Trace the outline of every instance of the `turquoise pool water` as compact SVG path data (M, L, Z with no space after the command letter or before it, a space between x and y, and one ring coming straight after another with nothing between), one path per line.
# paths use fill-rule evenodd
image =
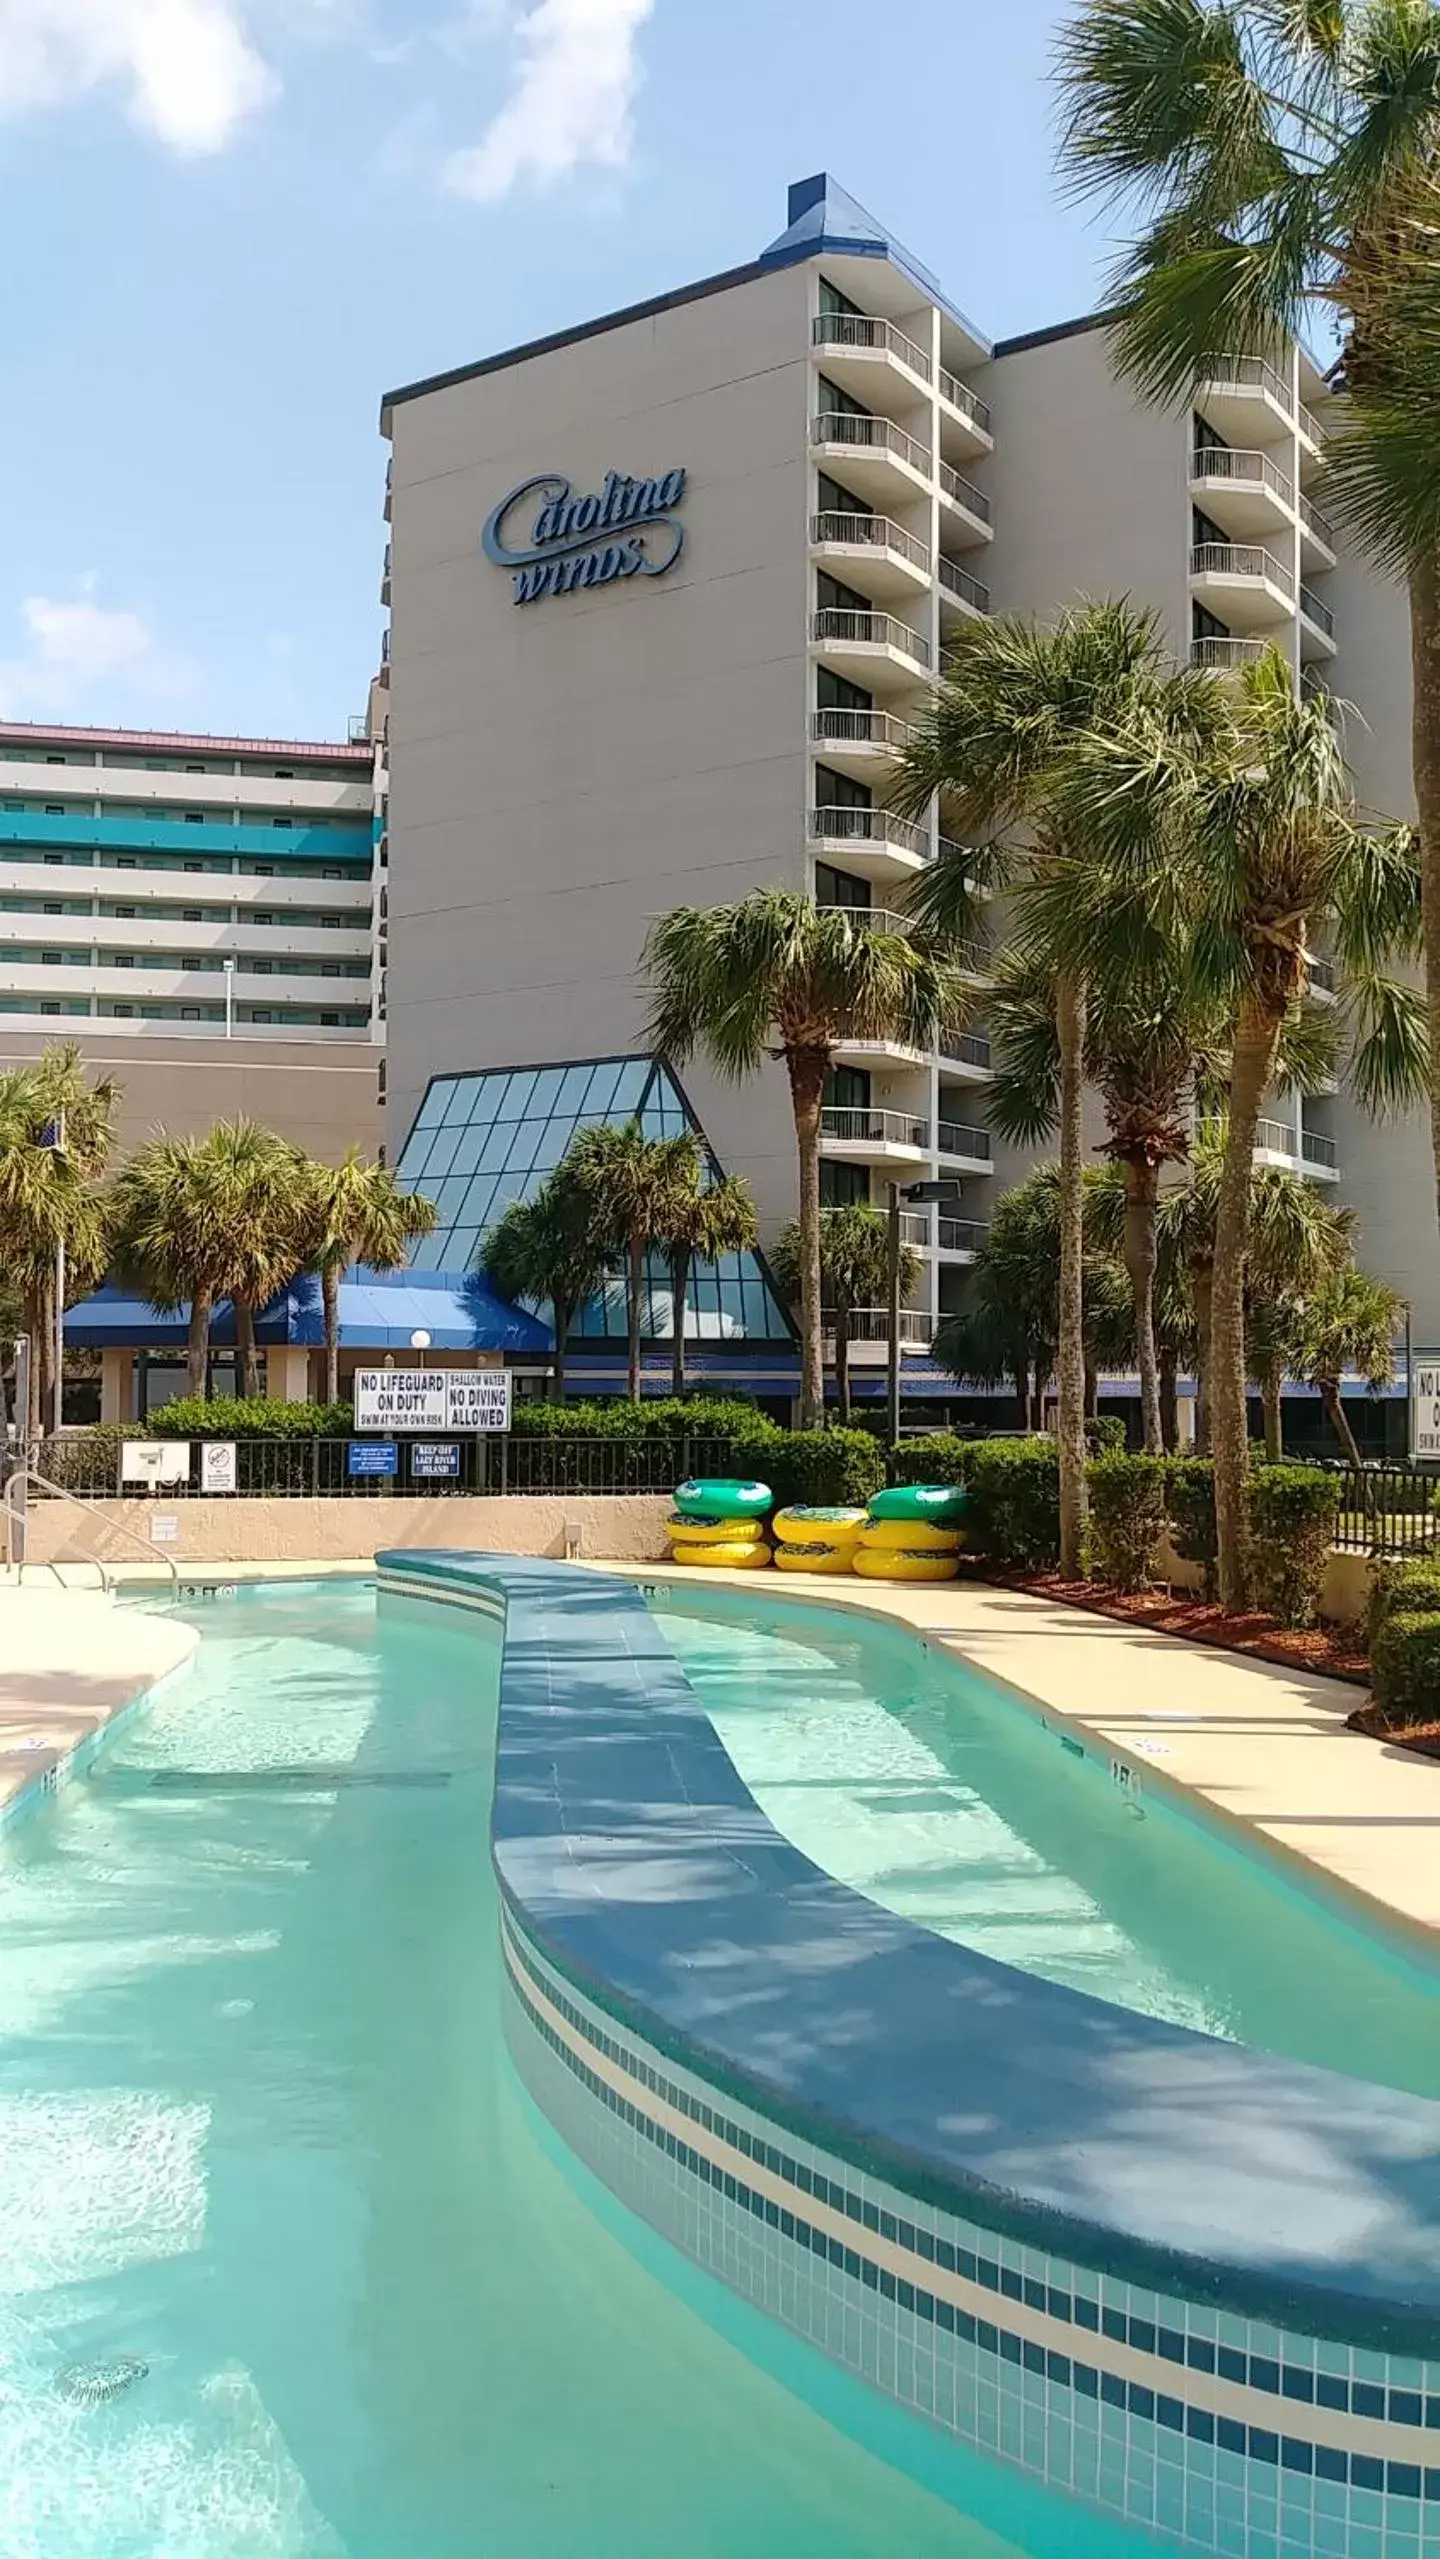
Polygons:
M203 1608L200 1665L117 1732L89 1774L0 1842L0 2547L5 2559L682 2559L1058 2559L1131 2549L1128 2537L989 2465L944 2451L943 2497L904 2470L934 2439L697 2275L570 2173L516 2083L501 2045L496 1915L487 1844L497 1646L480 1620L319 1586L248 1595ZM108 2403L87 2404L92 2368L129 2358L148 2369ZM734 1659L793 1664L749 1635Z
M1266 1865L1155 1799L1130 1800L1098 1761L1070 1756L1056 1737L974 1672L870 1621L770 1598L690 1588L657 1610L740 1773L775 1825L819 1865L879 1903L991 1957L1133 2009L1382 2084L1440 2098L1440 1977L1323 1907Z

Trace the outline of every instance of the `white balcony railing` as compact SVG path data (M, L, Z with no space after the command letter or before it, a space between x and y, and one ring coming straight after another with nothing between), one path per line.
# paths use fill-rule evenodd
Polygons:
M1191 644L1191 661L1193 665L1220 670L1232 670L1261 657L1267 643L1259 637L1223 636L1193 637Z
M838 1143L901 1148L923 1151L928 1150L929 1136L928 1122L906 1113L866 1106L824 1106L821 1112L821 1137Z
M989 1071L992 1065L992 1051L990 1039L982 1034L946 1032L941 1035L938 1045L942 1058L948 1058L980 1070Z
M1262 579L1276 586L1283 595L1293 601L1294 581L1292 572L1266 546L1208 542L1193 546L1190 557L1191 575L1238 579Z
M914 919L897 911L871 905L857 906L821 898L816 902L822 911L842 913L854 929L890 933L907 937L914 931Z
M886 418L837 411L820 412L812 422L812 440L815 444L838 446L890 455L928 480L932 475L932 450Z
M889 1310L884 1308L851 1309L849 1320L849 1338L852 1343L887 1344L892 1336ZM900 1308L897 1319L897 1337L902 1349L924 1351L930 1349L936 1327L936 1318L923 1310ZM822 1323L831 1340L835 1338L836 1318L834 1310L822 1310Z
M1300 590L1301 609L1305 617L1329 637L1333 637L1335 625L1333 612L1312 588L1302 583Z
M1331 959L1309 953L1306 957L1306 965L1312 990L1317 989L1325 993L1333 994L1336 986L1335 967Z
M1264 359L1254 356L1223 353L1213 359L1206 377L1206 387L1217 390L1236 386L1264 391L1272 397L1288 416L1295 415L1291 386L1276 369Z
M954 1219L942 1216L939 1221L938 1241L941 1250L975 1253L982 1248L988 1236L989 1229L986 1223Z
M1337 1148L1334 1139L1309 1129L1302 1131L1301 1143L1302 1161L1329 1169L1336 1169L1338 1164Z
M915 1249L928 1250L931 1244L930 1219L928 1211L902 1211L899 1219L901 1242Z
M1337 534L1333 524L1310 499L1302 495L1298 505L1303 525L1316 539L1333 553L1337 548Z
M1294 503L1294 482L1265 453L1243 448L1212 448L1197 446L1192 455L1192 478L1217 483L1266 488L1287 506Z
M989 1162L992 1154L991 1138L989 1130L941 1119L937 1124L937 1151L942 1154Z
M1317 414L1302 402L1298 407L1298 423L1302 436L1318 449L1323 445L1325 434L1324 426Z
M1293 1123L1281 1122L1272 1118L1262 1117L1257 1120L1254 1144L1256 1150L1281 1155L1293 1161L1299 1158L1299 1143Z
M817 709L811 714L811 736L815 744L898 752L906 746L912 735L911 724L884 710L855 710L831 706Z
M819 314L812 325L814 345L874 351L892 356L928 385L932 378L931 360L924 350L894 324L882 318L859 314L827 312Z
M993 427L990 408L962 382L942 365L939 369L938 384L941 396L955 409L965 416L980 433L989 436Z
M933 858L929 835L925 827L904 819L884 808L823 805L810 811L810 837L828 843L881 845L928 861ZM873 918L879 910L869 908L845 910L857 917Z
M887 516L849 511L828 510L816 514L812 519L811 538L815 545L868 546L897 553L924 575L929 573L931 556L929 547Z
M971 481L942 461L939 466L938 475L940 488L945 496L987 525L992 522L992 508L990 498Z
M895 617L879 611L859 611L846 608L824 607L812 615L811 636L818 643L839 643L894 651L911 659L916 665L927 669L931 663L931 651L928 639Z
M990 608L990 589L958 563L951 560L942 553L936 559L936 575L941 588L981 613L988 613Z

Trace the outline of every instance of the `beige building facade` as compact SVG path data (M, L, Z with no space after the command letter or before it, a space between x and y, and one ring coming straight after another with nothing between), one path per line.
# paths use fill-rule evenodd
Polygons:
M957 629L992 608L1047 612L1081 595L1124 594L1157 610L1177 654L1228 665L1277 639L1297 673L1359 704L1346 736L1366 802L1393 816L1408 810L1408 657L1402 597L1346 553L1310 493L1325 433L1326 384L1298 351L1277 369L1235 359L1182 415L1147 409L1112 378L1103 329L1093 321L995 345L852 199L823 176L791 189L787 230L748 267L389 395L387 734L389 1143L397 1158L432 1079L502 1067L552 1067L648 1047L639 953L650 922L676 905L726 902L774 882L883 918L898 913L946 841L943 812L905 823L886 806L889 764ZM980 989L974 1023L931 1055L859 1045L840 1054L823 1126L827 1196L884 1199L891 1181L954 1180L959 1202L905 1212L924 1272L902 1330L919 1381L936 1318L957 1300L996 1191L1023 1167L986 1126L990 1057ZM1365 1258L1411 1297L1420 1331L1440 1329L1440 1288L1424 1130L1370 1128L1343 1093L1276 1106L1263 1131L1268 1159L1297 1165L1362 1209ZM735 1091L693 1065L686 1090L722 1164L752 1181L767 1238L794 1211L794 1137L778 1071ZM442 1183L442 1222L464 1226L463 1178Z

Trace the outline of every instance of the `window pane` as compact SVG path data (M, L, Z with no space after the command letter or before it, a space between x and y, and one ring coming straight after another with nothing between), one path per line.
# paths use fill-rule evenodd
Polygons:
M455 1129L441 1133L435 1140L426 1167L426 1180L432 1181L448 1173L460 1144L463 1132Z
M557 1113L576 1113L581 1109L584 1096L589 1084L592 1069L587 1065L569 1067L564 1074L556 1107Z
M534 1071L518 1073L513 1077L511 1090L507 1097L506 1116L512 1119L525 1117L529 1114L536 1078Z
M620 1062L611 1060L597 1065L592 1074L586 1097L586 1107L607 1113L611 1110L623 1070Z
M456 1082L450 1094L444 1115L444 1125L451 1126L468 1118L474 1088L472 1079L463 1079Z
M612 1114L623 1117L631 1115L638 1107L652 1072L652 1062L646 1058L625 1061L621 1068L615 1092L608 1107Z
M450 1169L457 1174L474 1172L479 1162L488 1131L482 1126L471 1125L466 1128L461 1135Z
M422 1102L415 1124L415 1132L439 1125L454 1091L454 1084L450 1079L432 1083Z
M535 1114L548 1113L554 1108L563 1078L563 1070L557 1067L541 1069L536 1076L534 1090L531 1097L530 1108Z

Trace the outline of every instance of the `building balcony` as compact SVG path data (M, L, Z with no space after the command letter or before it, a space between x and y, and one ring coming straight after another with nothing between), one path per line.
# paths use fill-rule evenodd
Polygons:
M1197 388L1196 405L1231 446L1247 449L1271 443L1294 428L1294 397L1290 383L1269 361L1253 356L1222 354L1214 360L1209 376Z
M94 817L97 799L104 816L106 801L123 803L123 817L136 821L151 804L173 809L177 802L228 824L238 808L243 818L248 812L346 817L368 825L372 806L371 779L296 778L248 771L198 774L127 769L115 766L46 767L8 757L0 750L0 802L13 798L26 802L25 814L40 815L33 804L73 802L76 816Z
M811 547L817 560L846 574L858 574L863 580L863 590L880 599L912 600L927 593L931 568L930 547L886 515L831 510L818 513L811 520Z
M984 617L990 611L990 589L961 564L940 553L935 564L942 629L947 623Z
M1310 477L1322 462L1326 431L1323 419L1313 410L1301 402L1297 404L1296 419L1299 434L1302 477Z
M1242 629L1261 629L1287 622L1293 615L1295 584L1293 574L1275 554L1262 545L1205 543L1193 547L1190 556L1190 588L1192 596L1225 621Z
M854 710L826 706L810 713L810 738L830 766L870 782L892 764L912 736L908 722L882 709Z
M811 642L826 661L858 672L866 683L912 684L931 670L932 654L929 640L911 626L886 613L824 606L811 615Z
M985 1223L942 1216L938 1222L937 1247L942 1258L963 1264L972 1263L988 1237L989 1227Z
M923 1072L928 1066L928 1053L895 1040L843 1037L833 1042L832 1053L836 1064L887 1074Z
M941 365L937 373L942 440L960 455L979 455L992 451L994 444L991 413L987 405L956 376Z
M993 1077L992 1044L986 1035L975 1033L947 1031L941 1034L938 1044L940 1077L951 1081L976 1084L988 1083Z
M1190 490L1192 501L1221 522L1225 529L1245 537L1287 532L1295 499L1294 481L1267 453L1251 448L1214 449L1196 446L1191 457Z
M1302 583L1299 591L1300 613L1300 651L1302 662L1312 659L1333 657L1336 653L1334 616L1328 604L1309 586Z
M1307 953L1305 963L1307 971L1309 996L1321 1002L1334 1002L1336 983L1334 964L1330 959Z
M1220 671L1233 671L1261 657L1267 644L1263 638L1224 636L1192 637L1190 652L1191 665Z
M881 886L905 884L930 865L934 854L927 830L885 809L826 805L809 813L808 836L812 852L823 860L834 860L846 871ZM847 909L853 918L886 913L885 909Z
M1330 1136L1305 1128L1301 1133L1301 1162L1306 1173L1321 1179L1339 1181L1338 1155L1336 1143Z
M0 806L0 855L6 846L64 847L170 853L194 857L230 855L293 861L371 862L373 843L370 824L307 825L302 816L291 826L235 822L207 814L199 824L143 815L94 815L90 809L41 810Z
M922 1165L929 1153L929 1127L924 1119L890 1109L868 1107L824 1106L821 1112L821 1152L833 1159L907 1171Z
M383 607L388 608L391 602L391 594L393 559L393 546L388 540L384 549L379 599Z
M1309 498L1302 495L1299 504L1302 544L1302 565L1307 568L1334 568L1338 556L1338 537L1334 525Z
M863 1365L883 1362L888 1356L892 1321L887 1308L852 1309L849 1318L848 1340L852 1365ZM902 1357L927 1355L933 1342L938 1319L923 1309L900 1308L897 1315L898 1344ZM836 1352L837 1336L835 1311L821 1310L826 1360L833 1361Z
M1301 1171L1321 1181L1339 1181L1337 1146L1331 1138L1307 1129L1297 1129L1294 1123L1263 1117L1257 1122L1254 1155L1257 1164Z
M918 495L928 494L933 476L932 448L884 417L831 411L818 413L812 420L811 439L818 460L829 465L861 496L882 506L910 502Z
M930 354L902 329L885 318L854 313L821 312L812 323L812 344L822 357L824 373L854 395L868 401L876 396L879 384L889 376L904 395L912 397L917 386L929 387L934 377Z
M915 918L898 911L873 905L861 906L843 905L833 900L821 899L817 902L822 911L843 913L854 929L891 933L908 938L915 930ZM848 843L843 849L847 868L853 863L855 856Z
M989 1174L993 1169L991 1136L989 1130L945 1119L936 1121L936 1155L972 1172Z
M993 509L988 495L958 471L942 460L937 474L944 515L943 519L949 540L971 545L993 540Z

